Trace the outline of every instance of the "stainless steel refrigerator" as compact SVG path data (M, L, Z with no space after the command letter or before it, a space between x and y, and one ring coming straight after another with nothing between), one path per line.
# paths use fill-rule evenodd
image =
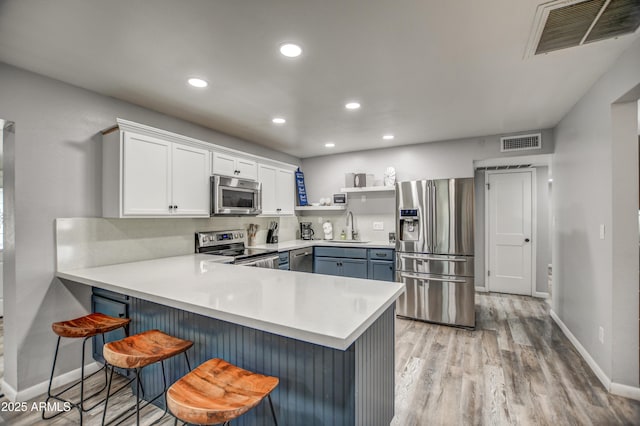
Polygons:
M405 283L407 291L397 300L397 315L425 321L467 327L475 327L474 246L474 178L423 180L396 183L396 281Z

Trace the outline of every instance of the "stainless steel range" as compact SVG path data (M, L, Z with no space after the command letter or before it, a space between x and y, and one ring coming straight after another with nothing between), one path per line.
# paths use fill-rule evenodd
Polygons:
M195 234L195 247L196 253L208 254L234 257L234 264L239 265L259 267L263 268L278 269L279 256L277 250L266 249L246 248L244 242L245 230L232 230L230 231L215 231L199 232Z

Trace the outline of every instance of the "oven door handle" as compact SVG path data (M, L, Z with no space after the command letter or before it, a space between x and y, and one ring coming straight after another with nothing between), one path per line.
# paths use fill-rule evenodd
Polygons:
M454 279L447 279L431 277L427 277L420 275L412 274L400 273L401 278L417 279L425 281L447 282L458 283L466 283L466 280Z
M274 262L279 261L279 257L280 256L276 255L275 256L263 257L256 259L252 261L248 261L243 263L236 263L236 265L243 266L253 266L260 262L267 261L269 261Z

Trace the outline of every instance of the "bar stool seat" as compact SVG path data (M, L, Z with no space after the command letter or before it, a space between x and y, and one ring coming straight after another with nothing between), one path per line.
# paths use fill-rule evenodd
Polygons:
M103 344L105 340L104 334L108 332L122 328L127 336L130 319L113 317L100 313L94 313L67 321L56 322L51 325L53 331L58 337L47 392L46 404L52 399L62 402L68 403L79 410L80 416L80 426L83 422L83 412L89 411L101 404L105 399L93 403L89 407L85 406L86 402L99 395L107 386L107 373L106 364L96 371L85 377L84 371L85 363L85 350L86 342L94 336L102 335ZM63 338L79 338L83 339L81 361L81 378L54 395L51 391L61 340ZM97 374L104 369L105 372L105 381L104 386L87 396L85 395L84 386L85 380ZM79 384L80 390L79 401L74 402L61 397ZM52 415L48 415L43 407L41 415L43 420L48 420L58 416L65 411L59 411Z
M132 336L105 344L103 348L103 356L109 366L135 370L135 376L129 383L135 380L136 384L135 403L133 412L129 409L123 411L108 423L110 424L116 422L120 423L134 414L136 415L136 424L140 425L140 410L150 404L161 396L166 395L167 388L164 361L179 354L184 354L187 367L190 371L190 366L187 354L187 350L193 345L192 341L181 339L164 333L158 330L148 330ZM158 362L161 364L163 385L163 390L157 395L146 400L144 404L140 405L140 396L143 391L140 377L142 368ZM114 368L112 368L107 388L107 394L102 419L102 425L105 425L110 395L109 394L113 377Z
M240 416L259 404L267 396L276 426L277 422L270 394L277 386L279 382L279 378L254 373L231 364L219 358L215 358L207 361L174 383L167 392L167 404L170 411L179 419L188 423L207 425L225 423Z
M100 313L93 313L82 317L70 320L52 323L52 331L59 336L69 338L79 338L92 337L96 335L109 332L125 326L131 321L127 318L116 318Z
M107 343L103 349L103 355L106 361L111 365L118 367L130 369L133 368L140 368L170 358L187 350L193 345L193 342L168 335L158 330L150 330L125 338L121 340Z

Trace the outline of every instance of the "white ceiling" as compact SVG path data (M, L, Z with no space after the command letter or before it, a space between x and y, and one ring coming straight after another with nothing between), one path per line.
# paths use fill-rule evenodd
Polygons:
M213 128L301 158L340 152L553 127L593 83L640 34L635 34L526 59L524 55L537 7L543 0L219 0L215 1L139 0L13 0L0 2L0 60L7 63ZM294 60L279 55L278 46L287 40L302 44L304 55ZM204 77L211 84L204 90L187 86L187 77ZM343 104L356 99L363 105L359 111L346 111ZM286 116L287 124L277 127L270 122L273 116ZM384 133L395 133L394 141L382 141ZM337 146L330 150L323 145L330 140Z

